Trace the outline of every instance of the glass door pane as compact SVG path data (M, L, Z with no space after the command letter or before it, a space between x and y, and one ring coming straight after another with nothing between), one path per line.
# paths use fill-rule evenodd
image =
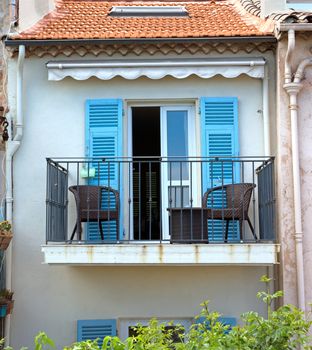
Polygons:
M169 163L168 172L168 176L169 180L177 181L182 180L189 180L188 167L186 162L188 155L188 111L184 110L177 110L175 111L167 111L167 155Z
M162 199L162 229L164 238L169 238L169 231L168 208L175 208L190 207L192 194L191 191L191 173L190 156L194 157L195 151L195 133L193 108L185 106L175 107L163 107L161 111L161 154L163 158L161 173Z

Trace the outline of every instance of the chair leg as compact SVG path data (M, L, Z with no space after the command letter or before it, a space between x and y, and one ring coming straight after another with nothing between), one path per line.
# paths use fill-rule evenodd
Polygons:
M243 241L243 220L239 220L239 225L240 237L240 241Z
M77 229L77 222L76 222L71 236L70 239L70 241L72 241L74 237L75 233Z
M254 231L254 227L253 227L251 222L249 218L250 217L247 217L247 221L248 223L254 238L256 239L254 240L258 240L256 236Z
M116 222L116 238L118 242L120 240L119 233L120 235L119 230L119 220L117 217Z
M229 224L229 220L226 220L226 230L224 243L227 243L228 241L228 236Z
M104 240L104 236L103 232L102 223L103 222L99 221L99 228L100 232L101 240Z
M82 238L82 224L80 221L77 225L77 237L80 242Z

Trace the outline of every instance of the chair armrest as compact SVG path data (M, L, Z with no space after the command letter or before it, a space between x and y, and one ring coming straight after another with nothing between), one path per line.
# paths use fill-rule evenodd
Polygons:
M219 190L223 189L223 190L227 188L230 185L222 185L224 186L220 186L214 187L206 191L203 196L202 206L203 208L207 208L207 203L209 195L213 192Z
M109 186L101 186L101 191L104 190L108 192L112 192L113 193L115 197L116 207L116 211L119 212L119 208L120 202L119 204L120 199L119 195L119 191L116 190Z
M249 195L249 192L251 192L256 188L256 184L253 184L253 186L245 190L243 194L242 193L242 198L240 199L244 200L247 195Z

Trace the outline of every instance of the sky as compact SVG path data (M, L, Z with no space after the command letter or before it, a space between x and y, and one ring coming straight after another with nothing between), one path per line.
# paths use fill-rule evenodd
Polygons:
M286 5L290 8L292 8L300 10L312 10L312 1L310 4L304 3L290 3Z

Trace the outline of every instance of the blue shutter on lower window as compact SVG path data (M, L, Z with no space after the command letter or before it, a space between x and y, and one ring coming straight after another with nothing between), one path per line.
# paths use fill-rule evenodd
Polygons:
M122 99L102 99L98 100L86 100L86 156L91 158L104 159L104 162L99 161L92 163L91 167L95 168L95 176L88 179L88 185L94 185L107 186L111 187L119 192L121 203L122 197L122 162L116 162L116 157L122 157ZM102 223L104 240L115 241L121 237L122 225L122 213L119 214L120 221L119 225L120 229L119 235L117 232L116 221L110 220ZM99 231L98 223L92 221L88 226L86 239L93 241L101 239ZM115 203L114 196L103 192L102 205L102 210L106 207L115 209ZM118 207L121 209L121 205Z
M98 339L99 346L101 346L105 337L108 336L117 336L116 320L112 319L107 320L77 320L77 341L81 341L92 340Z
M225 97L215 98L203 97L201 101L201 144L203 157L218 157L215 162L204 162L202 175L203 177L203 193L214 187L239 182L240 175L239 172L239 163L234 163L229 159L222 156L232 156L234 157L239 155L239 140L238 117L238 99L235 97ZM217 241L223 242L226 224L221 220L208 220L208 237L210 242ZM225 192L221 190L214 192L213 203L214 208L223 208L225 201ZM238 222L231 222L229 228L228 241L234 241L239 239ZM211 207L212 203L208 202L208 206Z
M225 333L229 333L232 329L233 327L237 325L237 321L235 317L219 317L217 320L217 321L226 326L228 326L228 328L225 332ZM209 330L210 326L205 317L199 317L195 322L196 324L201 323L205 324Z

